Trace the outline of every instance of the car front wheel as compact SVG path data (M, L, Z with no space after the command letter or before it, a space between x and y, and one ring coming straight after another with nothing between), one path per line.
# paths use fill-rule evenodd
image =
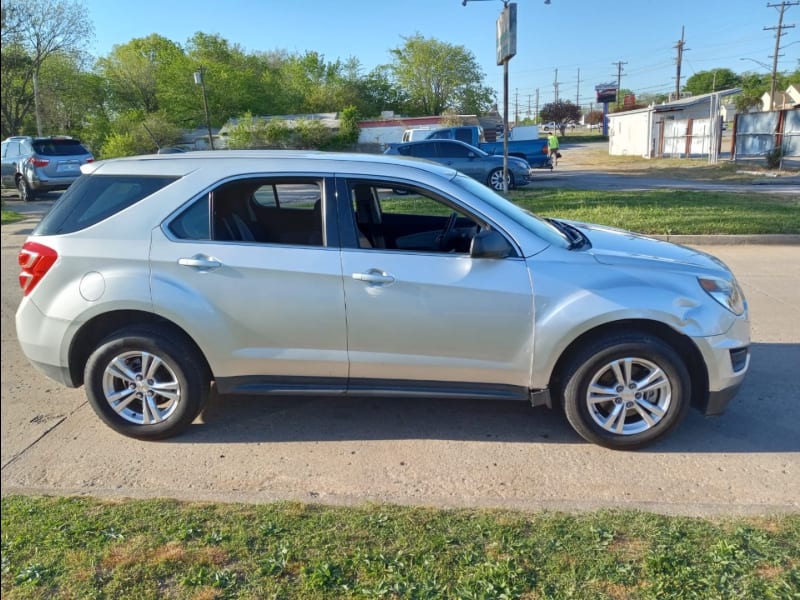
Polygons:
M637 449L653 443L674 429L683 419L688 409L691 390L690 378L686 367L678 354L660 338L647 334L632 332L606 336L590 344L573 357L564 372L562 401L568 421L580 436L588 441L613 449Z
M210 383L202 359L190 345L180 338L147 326L134 326L122 330L105 339L91 355L87 362L84 375L87 397L96 414L114 430L126 436L144 440L157 440L175 435L186 429L200 412L209 394Z
M493 170L489 175L487 180L489 187L496 191L504 191L503 178L503 169L499 168ZM509 191L514 187L514 181L513 176L510 171L507 178Z

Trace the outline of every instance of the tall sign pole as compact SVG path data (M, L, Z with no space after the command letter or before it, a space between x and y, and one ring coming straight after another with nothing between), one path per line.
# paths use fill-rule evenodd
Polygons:
M511 58L516 55L517 37L517 3L510 3L505 0L503 9L497 21L497 64L503 66L503 96L504 100L503 117L504 134L503 139L503 192L508 193L508 174L509 104L508 65Z

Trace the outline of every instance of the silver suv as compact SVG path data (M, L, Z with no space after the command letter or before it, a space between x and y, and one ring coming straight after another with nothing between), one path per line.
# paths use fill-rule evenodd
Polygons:
M75 138L60 136L38 138L22 136L8 138L2 142L0 157L2 161L2 187L17 188L22 201L34 200L37 194L66 189L80 174L80 166L94 160L93 155Z
M25 243L19 255L23 298L16 315L17 336L30 362L67 387L83 386L98 416L119 433L142 439L160 439L185 430L200 413L213 383L220 394L415 396L524 400L536 405L561 405L576 432L587 440L612 448L635 448L653 442L676 427L692 404L706 414L720 414L741 384L749 365L749 324L745 300L733 275L718 259L698 251L608 227L535 217L466 175L435 163L383 156L271 151L226 151L132 157L84 165L82 177L62 195Z

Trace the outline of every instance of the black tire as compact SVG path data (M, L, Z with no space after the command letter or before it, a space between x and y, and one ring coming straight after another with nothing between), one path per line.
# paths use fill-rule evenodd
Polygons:
M569 362L563 372L562 401L567 419L576 432L586 440L608 448L633 450L654 443L677 427L686 415L690 403L691 383L687 368L675 350L659 338L645 333L621 332L598 339L581 349Z
M156 440L174 436L186 429L201 411L209 395L210 379L204 367L204 361L190 344L178 337L149 326L132 326L116 332L104 340L90 356L85 368L84 379L88 400L99 417L114 430L126 436L143 440ZM152 402L143 401L149 395ZM121 364L127 367L125 371L120 369Z
M497 168L490 172L487 179L487 185L495 191L504 191L503 182L503 168ZM509 170L508 175L508 189L511 190L514 186L514 180L513 175Z
M20 199L24 202L28 202L34 200L36 196L36 193L31 187L27 181L24 176L20 176L17 182L17 188Z

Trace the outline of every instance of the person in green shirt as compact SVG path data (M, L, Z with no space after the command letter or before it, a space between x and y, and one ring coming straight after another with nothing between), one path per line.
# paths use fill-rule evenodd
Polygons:
M557 162L559 146L559 140L554 129L547 138L551 160L553 166L557 166Z

